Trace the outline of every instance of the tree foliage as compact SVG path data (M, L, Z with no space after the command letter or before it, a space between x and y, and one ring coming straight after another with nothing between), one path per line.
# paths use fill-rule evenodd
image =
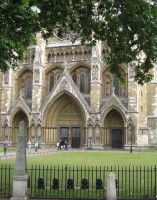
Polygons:
M22 59L23 52L34 42L36 33L40 31L45 39L51 36L54 31L56 32L59 37L64 37L66 34L73 33L73 41L79 38L82 43L88 42L92 45L96 43L97 40L100 40L108 46L110 50L104 58L110 68L111 72L117 74L123 81L119 66L122 64L129 64L134 61L136 63L135 70L135 80L141 84L148 82L152 79L151 70L152 69L157 57L157 4L156 0L150 0L149 2L145 0L82 0L13 0L3 0L0 4L0 22L1 26L0 45L0 67L2 71L6 71L10 66L14 68L18 59ZM139 55L144 55L143 60Z

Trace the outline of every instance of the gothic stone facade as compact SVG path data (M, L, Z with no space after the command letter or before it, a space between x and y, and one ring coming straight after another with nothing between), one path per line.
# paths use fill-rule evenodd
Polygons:
M120 149L129 149L131 145L134 148L151 148L157 146L157 135L156 131L157 127L157 83L156 74L157 70L154 69L154 79L151 83L141 86L134 82L134 76L133 65L128 66L126 65L121 66L121 70L127 81L125 85L121 85L118 78L109 72L108 67L104 61L103 57L109 50L104 44L98 41L96 45L92 47L87 44L82 46L78 40L73 44L67 39L61 40L57 37L53 37L46 41L41 38L40 34L37 35L37 45L30 47L25 56L25 60L21 61L16 71L11 70L5 74L0 73L0 84L1 118L0 141L8 140L12 146L16 146L19 121L25 121L26 127L26 138L33 142L38 141L41 147L55 147L57 141L68 139L71 140L72 148L111 149L117 148Z

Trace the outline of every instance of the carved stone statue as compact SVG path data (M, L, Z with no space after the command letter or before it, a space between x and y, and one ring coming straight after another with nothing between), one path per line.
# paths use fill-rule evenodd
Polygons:
M94 80L98 80L98 65L93 65L92 72L92 79Z
M41 60L41 50L39 46L36 46L35 53L35 63L36 61L40 62Z
M90 149L92 148L92 137L89 137L87 143L87 148Z
M40 69L39 68L35 68L34 73L34 81L35 83L39 83L40 79Z
M9 74L7 73L5 74L4 75L4 83L5 85L9 84Z

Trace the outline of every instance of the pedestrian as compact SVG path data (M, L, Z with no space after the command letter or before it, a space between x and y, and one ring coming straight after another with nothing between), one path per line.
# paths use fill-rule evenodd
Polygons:
M68 145L67 140L65 140L64 145L64 149L67 150L68 150Z
M68 140L68 149L72 148L71 147L71 142L72 141Z
M8 145L7 139L4 143L4 153L5 157L7 155Z
M60 143L58 141L56 145L57 149L58 151L60 148Z
M31 142L32 141L28 140L27 145L28 150L30 151L31 147Z
M64 148L64 141L63 139L60 143L60 150L63 150Z
M35 152L39 151L38 150L38 142L36 140L35 145Z

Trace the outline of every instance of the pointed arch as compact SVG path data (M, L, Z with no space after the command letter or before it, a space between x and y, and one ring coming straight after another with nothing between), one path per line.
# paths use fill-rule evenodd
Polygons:
M120 82L120 80L117 75L111 74L109 70L109 68L107 68L103 73L103 78L102 91L102 95L105 97L110 97L108 96L112 95L112 90L114 87L114 92L116 96L122 97L126 97L127 95L127 81L126 82L126 84L122 85ZM123 68L120 68L121 72L123 75L125 79L128 80L127 74L126 73Z
M26 136L26 140L28 140L28 132L27 132L29 124L29 120L26 114L23 110L19 108L15 114L14 112L14 115L12 117L12 134L11 139L12 137L12 143L17 143L18 133L19 129L19 125L20 121L24 121L25 123Z
M19 73L17 75L17 81L15 83L15 88L17 88L17 90L15 92L15 96L16 98L20 96L20 95L25 99L32 99L32 94L33 78L33 73L32 69L26 67L26 68L23 69L19 71Z
M111 105L113 106L110 106L102 112L101 117L100 116L102 126L104 126L104 121L108 113L112 111L113 110L117 111L121 116L122 117L124 126L126 125L126 120L127 122L126 115L125 111L121 109L117 106L115 105Z
M72 68L74 69L71 71L71 75L74 82L77 86L82 94L89 94L90 92L90 88L91 76L91 72L90 68L84 65L78 65Z
M47 69L45 73L45 80L48 94L49 93L50 93L54 86L57 82L61 76L61 75L63 72L63 67L62 67L58 65L56 66L52 66Z
M106 114L104 120L104 125L106 132L106 136L102 138L105 143L107 142L111 148L123 148L125 143L125 138L126 134L124 126L125 123L121 114L117 109L113 108L108 112Z
M14 114L14 116L12 120L12 126L17 127L18 127L18 126L20 122L20 121L24 121L26 123L26 127L28 127L29 123L27 116L25 113L26 112L23 112L20 108L18 112Z
M86 114L83 107L82 106L77 98L72 95L72 94L67 91L64 91L55 96L52 101L49 102L49 103L43 111L43 113L42 115L44 116L43 123L45 124L47 121L47 119L50 123L50 120L53 122L49 124L55 124L55 120L57 119L57 116L59 112L59 108L61 113L62 111L65 106L72 105L76 108L77 112L81 114L82 122L84 123L81 125L85 126L86 120ZM53 118L51 120L49 116L53 116ZM53 112L53 115L52 114Z
M123 118L121 114L117 109L114 108L110 110L106 115L104 122L105 127L124 127L124 123Z
M17 107L13 110L12 111L10 114L10 121L11 127L13 125L13 121L15 117L17 114L18 113L23 113L22 116L26 116L27 122L28 122L27 125L29 126L30 121L30 117L28 112L23 108L18 106L19 107ZM19 119L23 120L23 117L21 117L21 119L19 114Z

